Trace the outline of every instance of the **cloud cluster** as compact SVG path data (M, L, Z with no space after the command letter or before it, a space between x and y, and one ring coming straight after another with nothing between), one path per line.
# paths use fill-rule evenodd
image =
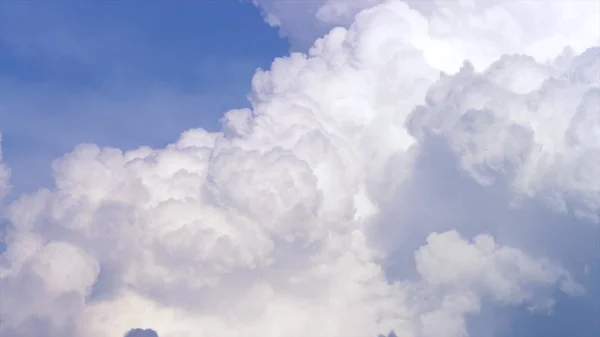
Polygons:
M565 56L571 58L564 70L538 64L528 56L505 56L483 73L476 74L469 63L455 77L444 76L430 88L426 99L427 104L416 109L407 122L408 129L422 144L433 138L441 138L455 153L462 168L482 184L493 184L499 179L510 186L516 196L543 199L559 209L599 221L600 199L600 136L600 116L597 111L600 104L600 47L589 49L577 57ZM508 79L507 74L514 74Z
M576 268L596 258L590 241L580 241L580 250L557 249L557 244L583 233L597 233L600 204L600 162L598 48L585 49L577 43L597 42L592 29L561 55L553 55L557 46L544 47L540 55L554 59L545 63L523 54L498 57L535 44L506 45L507 36L485 48L497 26L474 18L469 27L491 24L469 34L456 27L462 42L448 39L455 51L453 59L441 54L441 44L427 38L430 31L453 31L436 25L460 21L450 13L468 10L462 6L445 10L446 21L434 21L401 2L389 2L362 11L348 29L338 27L316 42L307 54L296 53L274 61L269 71L256 72L250 97L253 109L231 110L224 115L222 132L211 133L201 129L185 131L176 142L162 149L143 147L128 152L84 143L54 163L55 188L25 195L7 207L5 214L10 226L7 249L0 258L2 336L89 337L122 336L136 327L150 327L162 337L211 336L234 337L368 337L393 332L398 337L461 337L473 332L468 323L489 302L546 311L552 308L556 291L572 297L587 292ZM531 7L502 13L518 21L531 17ZM440 70L450 70L468 60L455 75L440 74ZM561 217L568 219L568 224L549 221Z
M584 0L571 2L555 1L544 2L532 0L509 1L505 0L475 0L453 1L425 0L405 0L408 6L418 12L425 29L415 32L415 26L411 27L412 42L422 48L428 61L446 71L457 71L464 59L469 59L481 70L505 53L526 53L543 62L561 52L565 45L570 45L578 54L588 47L600 43L600 34L597 28L600 17L600 6L597 2ZM331 28L338 26L348 27L355 22L355 18L364 14L364 9L375 8L377 4L386 4L395 2L384 0L327 0L305 1L254 0L252 1L263 10L266 22L279 28L282 35L289 37L294 48L304 50L311 46L315 38L319 37ZM406 31L409 27L405 25L400 31ZM445 57L435 59L439 54Z

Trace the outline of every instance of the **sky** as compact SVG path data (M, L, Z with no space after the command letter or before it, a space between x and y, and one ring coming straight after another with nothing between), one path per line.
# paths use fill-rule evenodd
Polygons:
M211 130L219 129L219 117L229 109L249 106L246 96L250 90L250 80L256 68L267 68L275 57L287 54L289 48L286 39L280 38L276 30L265 25L258 9L251 4L234 1L181 1L175 6L165 6L155 1L139 3L106 1L99 3L4 1L0 4L0 120L3 135L5 159L13 169L13 196L25 192L32 192L40 186L52 186L50 163L82 142L129 149L142 145L164 145L175 140L184 129L201 126Z
M7 337L307 337L600 337L600 108L600 4L592 0L543 2L523 0L423 1L380 0L224 1L52 3L12 1L0 2L0 333Z

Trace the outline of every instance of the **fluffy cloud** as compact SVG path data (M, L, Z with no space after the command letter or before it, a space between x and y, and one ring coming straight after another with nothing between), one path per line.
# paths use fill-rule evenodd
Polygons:
M600 205L600 138L598 107L600 102L600 48L593 48L580 55L572 58L568 67L559 71L551 67L544 68L531 58L522 56L507 56L494 64L482 74L476 74L468 63L456 76L444 77L429 89L426 106L418 107L407 122L408 130L423 143L427 143L428 139L438 137L451 147L462 168L482 184L494 184L498 178L509 184L517 197L536 197L545 200L561 210L592 218L597 222ZM511 79L505 78L506 73L518 74Z
M597 28L600 17L600 4L594 1L581 1L571 2L557 1L545 2L525 0L515 1L495 0L440 1L436 0L406 0L406 4L419 13L420 18L427 22L428 29L415 33L414 27L404 26L399 31L409 31L416 44L423 48L428 61L446 71L456 71L464 59L470 59L477 67L484 68L505 53L527 53L542 62L558 54L566 45L570 45L578 53L600 42L600 34ZM252 0L256 5L260 6L268 23L279 28L283 36L289 37L294 48L304 50L311 46L314 40L330 29L336 26L347 27L354 23L356 14L364 15L364 10L395 1L375 0L332 0L302 1Z
M568 296L581 296L586 290L573 270L595 258L590 241L579 241L580 250L559 249L556 242L575 239L577 233L596 233L600 206L600 136L598 132L598 48L583 49L582 45L596 38L592 30L552 62L542 63L537 59L553 54L559 41L535 57L510 55L494 60L504 52L524 51L534 40L507 46L505 37L488 49L484 47L497 26L481 27L483 32L468 34L458 27L455 35L463 40L427 40L431 31L453 31L401 2L391 2L362 11L348 29L338 27L316 42L309 52L275 60L269 71L259 71L253 79L252 108L225 113L222 132L210 133L200 129L185 131L178 141L162 149L143 148L127 151L84 144L54 163L55 188L23 196L7 207L8 245L0 260L2 336L122 336L135 327L150 327L162 337L209 336L238 337L368 337L380 334L401 337L460 337L472 332L467 321L478 314L486 303L527 307L533 310L550 310L557 290ZM530 6L517 13L502 12L521 23L532 14ZM442 57L441 41L454 45L453 58ZM448 13L467 11L467 7L445 9L447 23L458 19ZM470 60L454 75L439 74L463 63L464 58ZM549 222L560 217L568 218L568 224ZM486 22L473 20L473 28Z

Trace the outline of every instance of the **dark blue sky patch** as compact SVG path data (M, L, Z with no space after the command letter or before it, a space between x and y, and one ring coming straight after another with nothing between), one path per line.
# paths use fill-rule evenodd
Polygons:
M136 328L127 332L124 337L159 337L158 333L155 331L151 329L144 329Z

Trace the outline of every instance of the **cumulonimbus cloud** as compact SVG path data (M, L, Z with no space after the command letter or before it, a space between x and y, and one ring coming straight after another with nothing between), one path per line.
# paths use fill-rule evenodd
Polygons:
M467 320L489 302L544 311L552 308L554 292L581 297L587 290L577 264L596 258L590 241L580 241L580 251L558 248L557 240L574 240L576 233L598 233L600 136L593 124L598 123L599 65L595 31L589 31L567 49L569 40L555 40L535 57L501 54L526 51L539 40L509 46L504 36L491 38L498 28L473 19L468 33L459 26L451 38L428 35L457 19L452 13L466 13L468 6L440 11L438 22L400 2L388 2L363 10L348 28L337 28L316 42L307 54L295 53L275 61L269 71L259 71L252 80L252 109L232 110L224 114L222 132L212 133L199 129L185 131L177 142L159 150L145 147L129 151L84 144L54 163L56 188L22 196L4 210L10 226L0 266L2 336L121 336L136 327L150 327L162 337L206 336L239 337L368 337L393 332L399 337L460 337L470 332ZM520 24L531 16L530 7L504 7L492 9ZM445 42L455 48L450 60L441 54ZM569 218L571 229L550 219Z

